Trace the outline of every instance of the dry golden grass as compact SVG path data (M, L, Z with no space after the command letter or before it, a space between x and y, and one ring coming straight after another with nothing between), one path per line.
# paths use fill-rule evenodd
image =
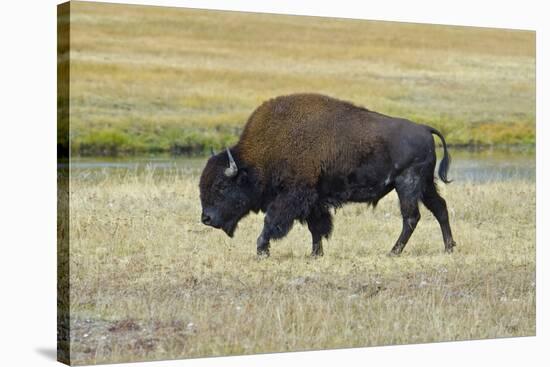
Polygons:
M220 147L235 141L239 130L255 107L265 100L278 95L299 92L317 92L352 101L383 113L405 117L435 126L444 132L449 142L459 144L535 144L535 32L400 23L170 8L71 2L71 135L73 152L88 148L92 152L113 146L120 151L166 150L175 145Z
M112 174L93 178L84 171L79 171L71 177L70 200L71 217L70 280L72 362L77 364L316 349L531 335L535 332L535 183L519 180L480 184L454 183L440 188L448 202L452 226L458 246L452 255L444 254L440 231L435 219L423 208L421 222L401 258L386 257L400 230L401 221L394 193L382 200L375 211L363 205L348 205L336 213L333 237L325 246L325 256L319 260L310 259L310 236L308 230L297 223L287 238L273 244L271 258L259 261L255 255L255 239L261 229L263 215L252 215L244 219L232 241L220 231L199 224L200 204L198 198L198 169L172 170L166 176L152 171Z

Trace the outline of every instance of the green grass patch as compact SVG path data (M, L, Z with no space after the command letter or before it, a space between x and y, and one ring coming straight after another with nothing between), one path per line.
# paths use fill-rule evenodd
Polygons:
M75 2L71 5L70 104L70 134L73 154L124 154L152 152L196 153L234 143L252 111L262 102L278 95L300 92L313 92L331 95L385 114L401 117L433 126L443 132L450 145L531 145L535 143L535 32L525 31L276 15Z

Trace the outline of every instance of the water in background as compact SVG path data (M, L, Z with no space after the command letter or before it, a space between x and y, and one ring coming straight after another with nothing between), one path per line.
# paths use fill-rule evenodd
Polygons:
M451 148L452 160L449 176L454 182L473 182L477 183L518 179L534 181L536 176L536 167L535 156L534 152L493 150L475 151L459 150ZM163 176L169 176L176 173L199 176L208 158L173 157L168 155L155 156L123 157L80 157L71 159L71 177L81 179L104 178L113 174L120 175L140 173L145 171L152 172L156 175ZM58 169L67 168L67 164L59 164ZM441 152L438 152L438 164L442 156Z

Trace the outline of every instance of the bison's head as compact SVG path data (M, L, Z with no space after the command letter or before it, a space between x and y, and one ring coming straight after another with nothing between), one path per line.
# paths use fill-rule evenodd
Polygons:
M252 178L248 169L243 166L239 167L236 162L230 150L228 148L226 151L212 156L208 161L202 173L199 186L200 190L200 196L202 207L202 214L201 219L204 224L217 228L221 228L229 237L232 237L239 221L251 210L256 199L254 184Z

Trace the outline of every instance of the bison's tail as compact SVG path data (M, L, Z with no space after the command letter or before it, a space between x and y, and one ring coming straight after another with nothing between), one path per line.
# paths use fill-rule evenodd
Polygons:
M438 173L440 178L443 182L447 184L453 182L447 178L447 176L451 161L451 157L448 151L447 147L446 142L442 134L437 130L428 126L430 133L437 135L441 139L444 152L444 156L440 163Z

